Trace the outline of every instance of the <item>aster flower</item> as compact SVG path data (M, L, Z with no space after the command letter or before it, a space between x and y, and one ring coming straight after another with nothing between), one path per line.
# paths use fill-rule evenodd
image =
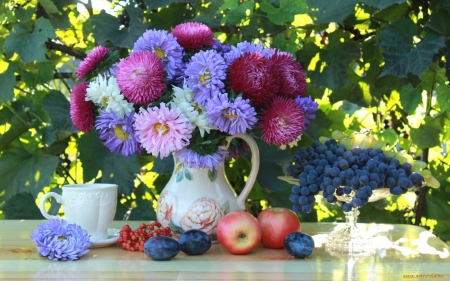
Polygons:
M214 35L212 31L209 27L204 24L197 22L186 22L176 26L172 29L171 33L176 39L179 44L185 49L195 50L199 50L207 46L212 46L214 43Z
M299 96L295 98L295 101L299 104L302 109L304 113L305 119L305 130L307 126L308 127L311 121L312 120L316 118L316 112L318 109L318 104L314 101L312 100L311 96L305 97L301 97Z
M89 132L93 128L94 124L94 116L93 111L94 105L91 101L86 101L86 93L88 85L88 82L80 82L75 85L72 90L70 98L70 111L71 119L75 127L79 130L83 132Z
M293 59L292 54L284 52L278 52L271 56L269 60L272 68L272 72L275 76L278 81L279 85L279 89L278 94L283 95L294 98L298 96L303 96L306 91L306 82L305 73L301 66L298 62Z
M154 30L147 30L135 43L133 48L133 52L148 51L152 52L159 58L163 65L165 70L168 75L168 80L171 80L176 74L182 63L183 50L174 35L170 34L166 31L153 29Z
M135 112L132 112L124 118L120 118L114 111L109 112L102 110L95 122L95 127L99 132L100 138L109 149L116 154L120 153L124 156L130 156L134 154L139 154L142 152L139 141L134 131L133 125Z
M243 100L240 96L235 99L229 100L228 95L226 94L220 94L207 103L206 109L208 113L208 122L213 125L221 131L232 135L237 134L245 134L247 129L251 129L253 125L257 122L256 113L255 109L251 107L248 100Z
M274 82L274 76L271 71L269 61L258 53L245 53L240 57L236 58L229 67L228 72L230 87L233 90L237 93L242 93L244 98L252 100L255 106L260 106L265 104L271 100L278 91L278 84Z
M221 43L221 41L217 39L215 39L215 41L212 47L212 49L216 50L217 52L223 56L225 54L231 51L231 45Z
M139 113L135 115L135 122L134 126L138 137L142 145L148 152L160 157L161 158L168 156L172 152L180 150L188 145L194 128L189 122L189 119L182 114L179 108L168 109L165 104L161 102L160 107L149 108L148 110L141 107Z
M90 235L78 225L74 224L68 224L67 220L57 219L52 219L40 225L33 231L30 237L35 243L39 254L51 260L61 260L65 261L70 260L76 260L89 251L88 249L93 243L89 241Z
M262 140L269 144L278 145L276 146L286 145L297 139L301 134L305 127L305 119L303 111L299 104L293 99L288 99L279 96L275 97L267 108L262 110L259 124L262 134Z
M121 61L119 64L116 76L119 88L130 101L137 104L147 104L159 98L163 93L165 86L163 66L156 55L151 52L145 51L134 53Z
M133 104L128 102L121 93L118 87L117 81L115 77L106 78L102 76L98 76L94 81L90 82L87 90L86 99L91 101L98 105L100 108L104 109L108 112L114 111L118 117L122 118L126 115L130 114L130 112L134 110Z
M238 43L237 42L236 46L231 46L231 50L224 54L225 60L228 66L229 65L237 58L240 57L246 53L247 53L251 54L256 53L266 58L268 58L272 55L273 51L273 49L265 49L261 43L256 44L252 42L245 41Z
M209 100L223 91L224 87L223 81L226 77L225 71L226 69L226 65L222 57L214 50L210 50L206 51L200 51L191 58L191 62L187 66L185 73L187 77L186 82L195 94L194 100L198 103L204 105Z
M231 142L229 147L228 148L228 159L232 159L232 158L236 159L240 156L245 155L250 151L250 148L247 143L243 140L238 138L234 138Z
M173 99L169 104L171 108L180 108L181 112L189 119L190 123L198 128L202 137L203 137L205 132L209 133L213 128L208 122L206 112L203 106L199 104L194 101L194 93L185 84L182 88L174 86L173 89Z
M220 148L214 153L210 155L200 155L196 152L188 148L184 148L184 149L177 151L174 156L178 159L179 162L184 164L189 167L198 169L207 168L211 170L216 169L220 166L222 166L224 161L224 157L228 157L228 151Z
M77 77L79 80L84 79L85 76L95 69L95 68L101 61L107 57L109 53L109 49L105 47L101 46L97 46L90 52L78 66L77 71L76 69Z

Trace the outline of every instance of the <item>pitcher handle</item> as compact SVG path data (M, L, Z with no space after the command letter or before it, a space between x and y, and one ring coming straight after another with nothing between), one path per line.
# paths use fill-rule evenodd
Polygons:
M237 202L238 206L241 210L245 210L245 202L256 180L257 175L259 170L259 165L260 161L259 150L254 138L247 134L235 134L226 138L227 143L226 148L227 150L233 138L239 138L245 141L249 145L251 152L251 169L248 178L244 187L240 194L237 198Z

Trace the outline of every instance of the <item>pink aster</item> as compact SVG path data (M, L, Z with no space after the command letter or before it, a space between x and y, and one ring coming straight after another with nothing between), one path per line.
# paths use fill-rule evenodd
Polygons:
M277 95L272 101L267 108L262 110L261 114L259 127L262 129L262 140L269 144L278 145L276 146L286 145L296 140L302 133L305 127L305 118L301 106L293 99L286 99Z
M98 46L93 49L79 65L76 71L76 75L78 79L82 79L89 73L94 70L99 63L105 58L107 57L109 53L109 49L103 46Z
M86 101L86 91L88 87L89 83L85 81L76 84L73 88L71 93L70 100L70 113L72 121L76 128L83 132L88 132L93 128L94 124L94 117L93 112L94 104L90 101Z
M243 55L235 59L230 65L228 71L228 76L230 85L230 89L234 90L237 94L242 93L244 98L252 100L255 106L261 106L271 101L274 96L278 91L278 84L274 83L275 79L271 69L269 60L258 53L244 53Z
M214 35L212 31L209 27L204 24L197 22L186 22L188 23L183 23L176 26L172 29L171 34L176 37L177 41L184 49L199 50L206 46L212 46L214 43Z
M136 104L147 104L159 98L163 93L165 87L164 72L163 66L158 57L153 53L149 51L134 52L126 58L120 61L116 75L119 88L125 96L132 102Z
M278 95L286 95L290 97L294 98L298 96L303 96L306 91L306 82L305 73L302 67L292 56L292 54L284 52L277 52L268 59L271 63L272 71L279 83L279 88Z
M150 153L161 158L168 156L173 152L178 151L187 146L192 135L194 128L190 123L188 118L184 116L179 108L168 109L165 104L161 102L160 107L154 107L146 109L141 107L139 113L135 115L135 122L134 126L138 137L143 147Z

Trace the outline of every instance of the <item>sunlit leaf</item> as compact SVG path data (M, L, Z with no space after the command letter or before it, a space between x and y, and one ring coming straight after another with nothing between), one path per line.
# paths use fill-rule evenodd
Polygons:
M351 14L353 13L355 5L358 2L355 0L337 1L319 0L306 0L307 4L310 9L309 15L313 18L316 25L323 23L337 22L342 24L345 19Z
M447 85L443 84L441 84L436 88L437 100L437 104L442 111L445 111L450 112L450 89Z
M400 4L406 2L405 0L363 0L362 2L365 4L381 9L385 9L385 8L395 4Z
M228 21L229 24L235 25L241 23L247 16L247 11L249 11L249 18L253 13L254 4L253 1L246 1L239 5L235 8L228 11L224 20Z
M422 101L421 89L419 88L415 88L410 84L405 85L400 92L400 101L403 108L408 114L413 114L418 106Z
M179 0L144 0L144 2L150 10L159 8L163 8L173 3L178 3L182 2L184 3L187 1Z
M60 133L64 132L75 133L79 130L74 126L70 116L70 106L69 102L65 96L59 91L51 90L44 98L42 101L42 104L47 114L50 118L52 122L52 131L55 133Z
M431 117L425 117L423 122L418 129L412 128L411 131L411 138L414 144L421 149L428 148L436 146L440 144L439 135L442 130L442 128L437 121L436 121Z
M3 212L6 219L44 219L44 218L36 204L35 199L29 192L25 192L23 193L18 193L9 198L1 208Z
M8 69L4 72L0 74L0 83L1 87L0 94L0 106L4 102L6 102L13 98L14 94L13 90L16 82L16 78L14 74L14 69L10 67L8 67Z
M302 14L309 12L308 6L305 0L280 0L279 8L274 7L271 3L265 1L265 2L260 3L262 11L266 12L270 20L274 23L278 25L282 25L286 22L292 23L294 21L295 15Z

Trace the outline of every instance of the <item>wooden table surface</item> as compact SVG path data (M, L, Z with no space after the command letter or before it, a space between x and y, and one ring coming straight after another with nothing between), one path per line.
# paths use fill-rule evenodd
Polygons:
M0 225L0 280L394 280L398 281L407 279L420 280L436 279L441 280L450 280L450 247L432 234L420 227L408 225L377 225L359 224L359 226L376 234L377 253L369 258L361 258L333 255L326 251L323 244L325 236L337 225L329 223L302 223L302 231L312 236L317 244L312 255L307 259L294 259L283 249L270 249L259 247L248 255L232 255L219 244L214 244L208 252L199 256L189 256L181 252L171 261L153 261L143 253L125 251L115 245L109 247L92 249L79 260L66 262L52 261L39 256L33 242L29 237L36 226L45 221L35 221L1 220ZM114 221L111 228L119 228L128 223L134 230L141 222Z

